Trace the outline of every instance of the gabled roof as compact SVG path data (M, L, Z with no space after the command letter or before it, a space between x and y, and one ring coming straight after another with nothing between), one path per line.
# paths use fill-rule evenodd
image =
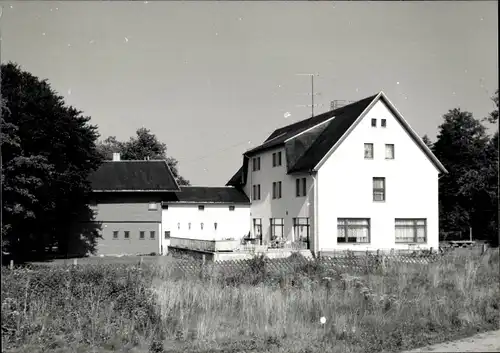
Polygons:
M89 177L93 191L112 191L116 192L121 191L136 191L151 192L180 191L179 187L166 161L162 160L140 160L138 161L126 160L120 161L106 161L93 173Z
M188 187L181 187L179 192L175 192L175 199L172 203L180 202L181 203L212 203L235 204L250 204L250 201L244 192L233 187L212 187L190 186Z
M342 107L302 121L275 130L266 140L263 144L248 151L244 154L244 162L242 167L231 179L227 185L240 186L245 184L248 171L249 158L256 154L267 150L284 146L287 160L287 173L308 172L317 170L325 160L348 135L362 118L378 100L382 99L387 106L413 139L440 171L446 173L447 171L421 139L411 128L394 106L388 99L383 92L379 93Z

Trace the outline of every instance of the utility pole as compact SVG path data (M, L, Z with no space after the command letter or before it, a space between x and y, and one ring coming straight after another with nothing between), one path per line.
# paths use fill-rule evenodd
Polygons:
M315 93L314 90L314 78L315 76L319 76L318 74L310 73L304 73L302 74L295 74L298 76L310 76L311 80L311 94L310 92L311 98L311 104L309 105L297 105L297 107L311 107L311 117L315 116L314 115L314 107L324 106L322 105L324 104L315 104L314 101L314 96L316 95L320 95L320 93Z

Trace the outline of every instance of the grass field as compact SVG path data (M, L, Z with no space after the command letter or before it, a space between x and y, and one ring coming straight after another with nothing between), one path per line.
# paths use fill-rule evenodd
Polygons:
M345 270L341 273L331 271L318 263L298 264L294 271L268 271L262 261L255 259L255 270L222 277L214 273L209 276L173 277L171 273L175 259L145 257L141 267L137 266L138 258L119 258L88 266L52 266L2 270L2 339L4 352L150 352L253 352L398 351L465 336L480 331L500 328L499 249L490 249L484 256L468 255L447 255L439 261L425 266L400 265L357 275ZM323 317L327 321L323 324L319 321Z

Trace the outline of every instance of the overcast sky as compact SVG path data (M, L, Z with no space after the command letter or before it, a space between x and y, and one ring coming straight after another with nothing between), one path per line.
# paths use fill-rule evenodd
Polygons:
M318 73L315 84L319 113L328 110L332 99L357 100L383 90L419 134L434 137L443 114L456 107L469 110L478 118L486 115L494 108L489 98L498 87L498 1L394 2L163 2L156 1L106 2L47 1L37 2L3 1L1 62L13 61L40 78L47 78L55 90L66 98L67 102L91 116L103 138L113 135L122 140L128 139L141 126L147 127L167 144L169 154L178 159L181 173L195 185L223 185L241 165L243 151L261 143L275 128L310 117L310 108L298 106L310 103L310 79L298 73Z

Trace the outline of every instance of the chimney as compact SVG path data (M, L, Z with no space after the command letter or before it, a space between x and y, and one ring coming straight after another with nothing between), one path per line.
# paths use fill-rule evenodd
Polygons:
M331 101L331 110L334 110L344 106L350 103L349 101L345 100L335 100Z
M119 161L121 160L120 155L120 153L113 153L113 161Z

